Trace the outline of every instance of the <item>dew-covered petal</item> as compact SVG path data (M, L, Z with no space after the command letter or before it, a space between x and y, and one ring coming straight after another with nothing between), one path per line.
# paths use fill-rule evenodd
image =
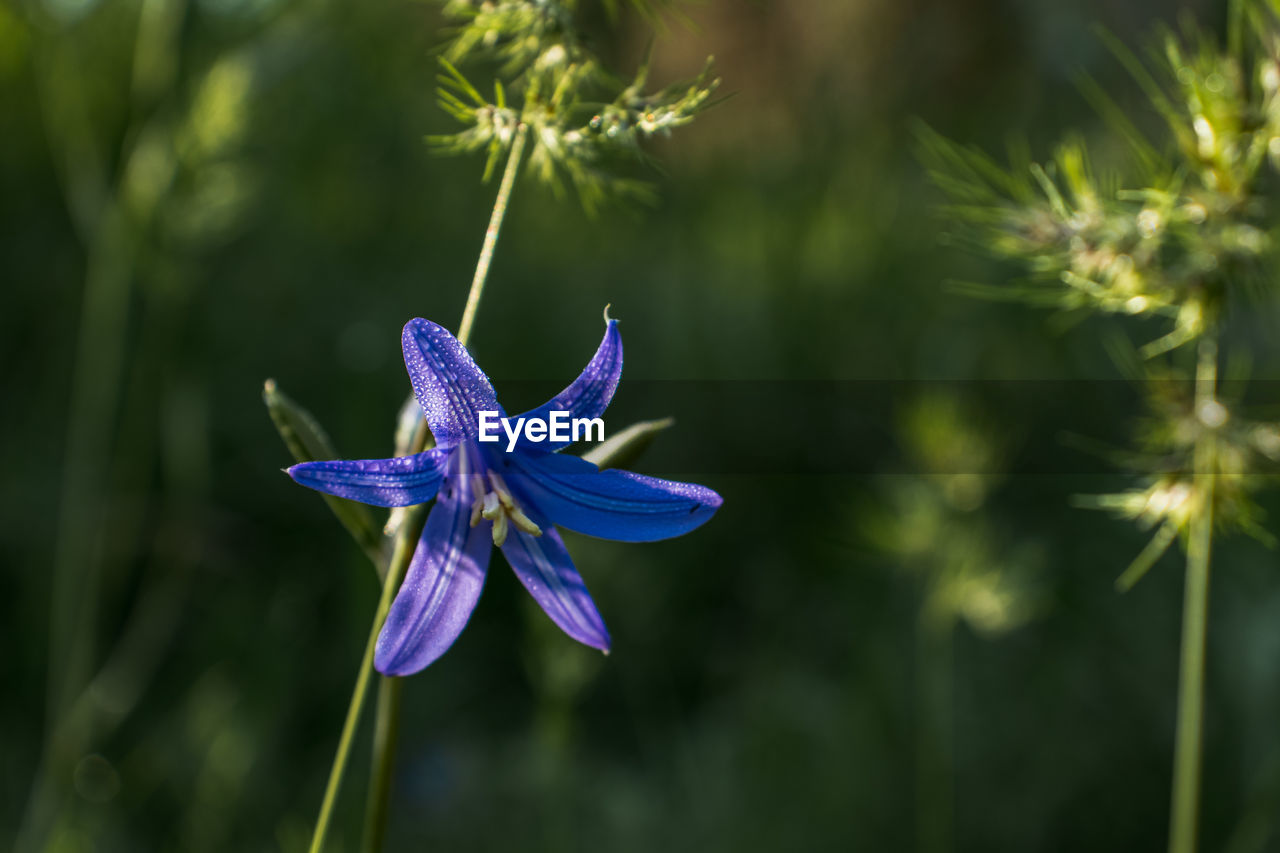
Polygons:
M441 656L454 642L465 626L482 591L492 546L489 525L470 526L471 494L464 477L450 477L431 511L400 590L393 603L376 645L375 666L383 674L402 676L420 671Z
M405 363L415 393L438 447L453 447L465 438L478 435L479 411L500 411L491 383L458 340L443 327L418 317L405 325L402 336Z
M373 460L340 460L307 462L292 466L286 472L298 483L324 493L380 507L400 507L424 503L435 497L442 480L449 451L435 448L425 452L408 456Z
M602 619L560 537L550 525L544 525L542 534L536 537L521 529L513 529L502 547L503 553L514 572L536 602L563 631L578 642L607 652L610 647L610 637Z
M722 504L722 498L710 489L699 485L666 480L618 470L600 471L594 464L563 453L527 453L504 454L503 476L520 499L555 524L587 535L622 541L654 541L684 534L706 522Z
M552 410L569 412L571 418L596 418L601 416L607 408L620 380L623 363L623 349L617 320L608 319L604 336L594 356L577 379L549 401L518 417L548 419ZM546 441L531 444L521 432L520 445L532 446L545 451L561 449L571 443Z

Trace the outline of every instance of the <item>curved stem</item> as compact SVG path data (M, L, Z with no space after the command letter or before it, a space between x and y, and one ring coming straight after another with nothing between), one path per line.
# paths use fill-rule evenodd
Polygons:
M1196 850L1202 751L1205 653L1207 626L1215 480L1214 437L1202 424L1194 452L1194 467L1198 506L1190 522L1184 600L1178 707L1170 824L1170 853L1192 853ZM1202 419L1216 403L1216 392L1218 352L1216 338L1206 335L1200 342L1195 388L1195 414Z
M322 850L333 808L345 769L355 731L358 725L372 671L377 638L416 546L423 516L420 508L415 508L413 516L402 525L397 536L395 547L384 581L381 595L370 632L325 792L310 848L311 853L318 853Z
M527 137L527 125L521 122L517 128L497 194L458 332L457 338L464 347L468 344L473 325L503 222Z

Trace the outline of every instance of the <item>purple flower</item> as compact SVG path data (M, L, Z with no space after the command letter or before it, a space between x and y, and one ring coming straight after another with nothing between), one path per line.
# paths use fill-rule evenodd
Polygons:
M492 543L501 547L513 571L550 618L573 639L607 652L611 640L600 616L553 525L601 538L633 542L661 540L691 531L709 519L723 502L712 489L615 470L602 470L580 457L557 453L570 442L532 442L523 433L510 450L505 433L497 443L479 441L480 412L496 411L505 417L489 381L460 342L441 326L419 318L407 323L401 336L406 366L416 396L437 444L432 450L410 456L379 460L309 462L287 469L295 481L322 492L378 506L408 506L436 499L405 577L377 642L375 667L387 675L408 675L427 667L453 644L471 615L484 584ZM571 418L598 418L610 402L622 372L622 346L616 320L608 320L603 342L581 375L557 396L521 417L547 419L552 411L569 411Z

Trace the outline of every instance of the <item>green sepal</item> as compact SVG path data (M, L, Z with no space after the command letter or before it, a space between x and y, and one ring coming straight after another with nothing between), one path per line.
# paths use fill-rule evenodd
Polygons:
M326 433L311 414L278 389L275 381L269 379L264 383L263 398L273 423L295 461L299 463L321 460L337 459L338 455ZM378 524L369 508L359 503L328 495L321 495L336 517L368 557L381 577L385 569L387 558L385 541L380 533Z

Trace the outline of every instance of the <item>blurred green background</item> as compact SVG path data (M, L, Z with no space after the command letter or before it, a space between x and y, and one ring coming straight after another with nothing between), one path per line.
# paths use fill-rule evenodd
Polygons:
M569 381L594 349L605 302L623 322L628 380L883 381L873 426L891 445L847 443L837 426L805 436L779 430L767 405L708 411L666 433L638 469L707 482L727 498L719 516L693 536L643 547L566 537L616 641L607 660L558 634L495 558L487 591L466 633L442 661L408 682L388 848L452 850L1148 850L1165 844L1182 575L1172 554L1127 596L1111 584L1146 540L1133 526L1069 507L1072 494L1115 489L1120 476L1065 472L1058 425L972 380L1063 381L1076 390L1119 377L1099 340L1112 330L1099 320L1065 332L1031 308L963 299L942 287L947 279L998 281L1009 271L945 247L934 192L913 155L914 120L998 154L1011 139L1043 158L1063 131L1078 127L1106 156L1108 137L1074 84L1087 71L1147 126L1155 118L1091 28L1096 22L1130 43L1183 12L1218 28L1223 4L1028 0L703 0L657 33L654 79L688 77L713 53L730 99L660 145L655 207L610 207L594 218L530 182L518 185L472 345L510 410L532 402L521 380ZM457 324L495 187L479 184L481 162L432 156L422 136L453 129L432 98L440 21L434 4L399 0L6 0L0 7L0 346L5 370L1 434L0 833L53 851L305 850L378 592L373 572L321 502L278 472L290 461L259 399L267 377L315 412L347 457L388 455L395 413L406 392L398 330L412 315ZM1211 614L1203 837L1205 850L1280 851L1280 590L1273 551L1237 538L1218 550ZM631 11L614 24L588 7L589 29L616 68L633 69L653 28ZM367 715L329 849L357 848L368 757ZM816 463L754 466L751 447L799 442ZM621 384L618 418L661 417L651 382L639 411ZM1121 441L1132 412L1095 412ZM822 469L822 443L841 445L839 465ZM1277 378L1274 353L1262 354L1254 376Z

